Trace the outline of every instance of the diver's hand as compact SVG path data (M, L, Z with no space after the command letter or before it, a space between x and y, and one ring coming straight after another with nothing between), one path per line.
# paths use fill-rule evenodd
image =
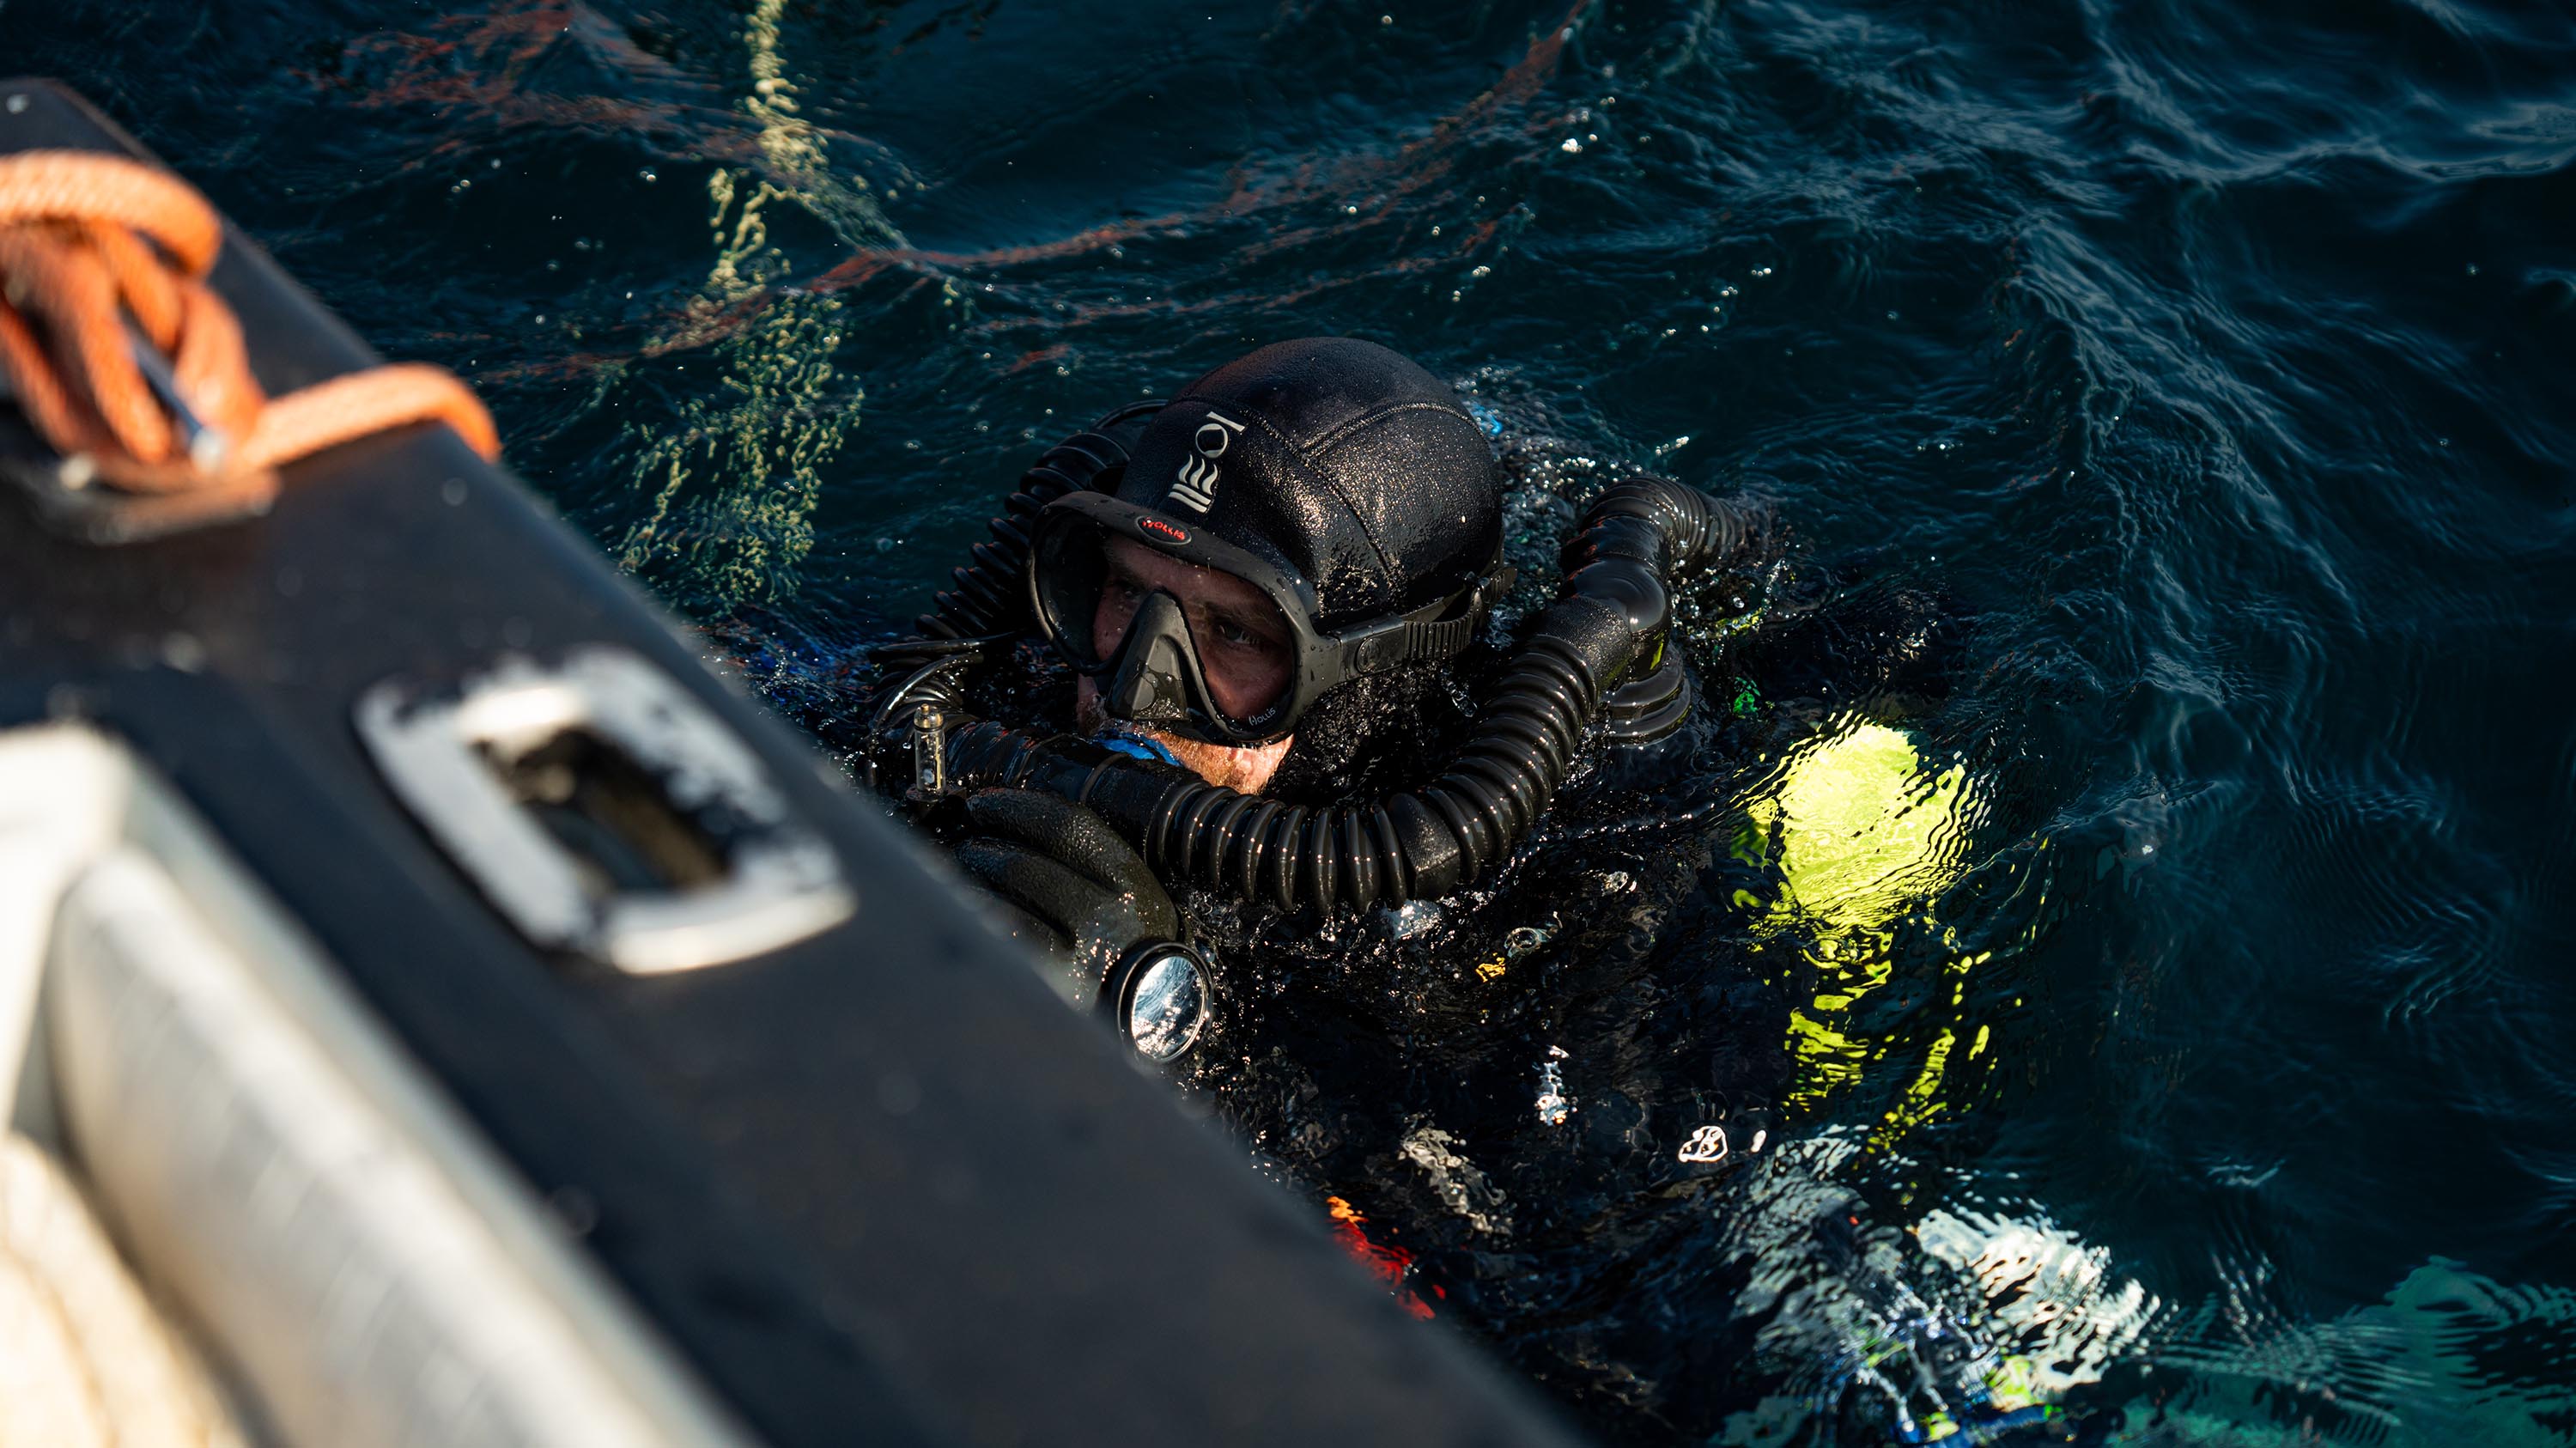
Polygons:
M1139 855L1094 812L1052 794L1017 788L990 788L970 794L963 803L970 830L953 852L960 868L1001 897L1012 932L1063 967L1053 975L1079 1006L1089 1008L1111 966L1139 944L1180 939L1180 918L1170 896Z

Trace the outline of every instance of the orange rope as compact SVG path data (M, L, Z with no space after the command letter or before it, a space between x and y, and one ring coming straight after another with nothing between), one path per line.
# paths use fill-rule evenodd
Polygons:
M0 158L0 367L29 423L63 458L88 460L88 474L128 492L167 493L235 481L362 436L417 422L444 422L487 460L498 459L499 440L488 413L462 382L438 368L415 364L380 367L331 380L270 400L253 377L238 320L206 282L221 244L221 220L203 199L178 179L120 156L78 151L32 151ZM203 431L193 440L135 356L139 344L160 354L179 400Z

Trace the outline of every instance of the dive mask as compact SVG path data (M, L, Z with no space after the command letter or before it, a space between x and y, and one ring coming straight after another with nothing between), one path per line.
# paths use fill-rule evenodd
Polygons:
M1498 560L1466 587L1419 610L1324 633L1313 624L1319 609L1312 586L1296 572L1195 526L1103 493L1083 490L1051 501L1035 521L1029 574L1034 613L1042 635L1072 669L1101 680L1102 703L1113 717L1227 747L1253 746L1285 738L1317 697L1344 682L1418 662L1452 657L1466 649L1487 606L1510 586L1514 572Z

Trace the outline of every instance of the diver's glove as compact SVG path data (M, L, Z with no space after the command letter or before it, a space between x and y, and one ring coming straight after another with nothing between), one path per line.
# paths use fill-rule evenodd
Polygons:
M1011 933L1048 957L1056 983L1078 1007L1091 1008L1117 965L1141 947L1179 941L1182 923L1170 896L1135 850L1093 811L1049 793L1019 788L988 788L966 796L963 805L968 831L953 851L959 867L1000 896Z
M1183 922L1167 891L1133 848L1092 811L1051 794L1016 788L990 788L967 795L962 804L968 833L953 851L959 866L1000 896L1001 913L1012 933L1048 958L1048 978L1074 1006L1106 1016L1134 1049L1151 1061L1171 1062L1193 1048L1213 1014L1211 972L1205 958L1181 940Z

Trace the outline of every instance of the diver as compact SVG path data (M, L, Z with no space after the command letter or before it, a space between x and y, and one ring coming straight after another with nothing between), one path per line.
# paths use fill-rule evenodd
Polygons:
M1413 1309L1552 1316L1594 1277L1522 1269L1561 1251L1592 1258L1605 1203L1713 1198L1714 1181L1749 1182L1745 1251L1695 1259L1676 1290L1725 1292L1751 1259L1825 1261L1847 1309L1801 1346L1840 1384L1891 1408L1897 1441L1977 1440L2053 1419L2027 1389L2028 1365L1858 1232L1858 1202L1827 1175L1837 1141L1788 1147L1782 1106L1800 1091L1798 1005L1758 958L1674 960L1719 936L1710 915L1830 923L1838 898L1917 857L1900 847L1950 817L1956 774L1924 784L1914 747L1885 724L1817 734L1821 718L1896 682L1930 628L1906 609L1824 614L1787 596L1761 511L1653 477L1624 477L1592 495L1562 553L1553 604L1511 564L1546 571L1525 540L1507 544L1503 461L1455 390L1369 342L1323 337L1265 347L1196 379L1171 400L1116 412L1044 455L913 638L886 645L864 764L944 839L1069 1001L1107 1016L1144 1057L1175 1062L1212 1035L1191 1079L1221 1099L1261 1103L1241 1134L1261 1160L1320 1191L1364 1183L1374 1201L1327 1197L1337 1230ZM1726 828L1719 779L1791 738L1822 737ZM1700 706L1693 669L1718 661L1766 681L1769 704ZM1698 1412L1724 1379L1688 1369L1710 1350L1696 1342L1674 1359L1663 1404ZM1673 1351L1651 1323L1636 1328L1640 1362ZM1372 1215L1402 1223L1403 1245L1367 1236ZM1582 1080L1558 1040L1578 1041L1595 1065Z
M885 669L868 743L871 775L897 777L964 870L994 892L1014 933L1049 957L1064 995L1116 1017L1147 1056L1166 1060L1189 1048L1209 1008L1208 964L1174 895L1283 911L1362 911L1445 897L1508 859L1587 748L1668 734L1691 704L1679 649L1666 650L1678 587L1743 549L1760 531L1755 513L1660 479L1636 478L1606 490L1567 549L1559 598L1508 648L1480 638L1516 573L1505 561L1503 489L1487 434L1450 386L1388 349L1352 338L1315 338L1269 345L1205 374L1168 401L1122 410L1043 457L914 637L875 650ZM986 714L1071 720L1071 733L1011 728Z

